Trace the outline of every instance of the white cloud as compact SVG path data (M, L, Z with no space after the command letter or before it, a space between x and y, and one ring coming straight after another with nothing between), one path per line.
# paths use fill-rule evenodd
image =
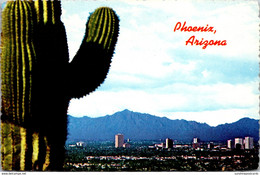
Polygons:
M166 54L166 50L165 46L168 44L147 30L146 31L143 27L142 32L137 32L122 28L116 49L116 52L113 59L113 64L111 68L111 73L112 71L119 72L127 72L135 74L140 74L154 77L158 77L162 76L168 72L164 68L163 63L172 61L170 57ZM165 47L159 47L163 45Z
M234 57L239 56L241 59L241 55L245 56L246 55L248 59L257 59L258 53L259 44L258 37L259 27L258 8L251 8L257 6L256 1L255 4L249 1L245 1L244 3L241 3L215 10L214 14L210 16L211 22L215 26L217 30L216 37L227 40L227 46L223 47L222 52L218 54L228 57L229 56ZM208 49L206 53L217 54L217 50ZM217 14L217 18L213 19L213 15ZM256 6L251 6L254 4Z
M192 1L176 1L166 0L164 1L152 0L148 2L149 1L130 1L124 0L122 1L131 6L140 7L140 9L148 9L153 10L151 11L158 10L167 13L174 13L183 17L189 17L195 13L196 11L196 10L192 4Z
M141 77L136 76L129 74L122 74L110 73L107 78L111 80L109 81L116 82L122 82L124 84L126 83L131 84L135 84L146 83L144 82L145 80Z
M69 114L73 113L75 115L80 116L87 115L92 117L103 116L101 115L111 114L116 111L127 109L135 111L146 111L150 113L155 113L159 109L166 109L172 106L178 107L183 105L187 101L182 95L176 94L151 94L144 91L128 90L123 90L125 91L113 92L98 91L92 94L87 98L83 99L84 100L73 99L70 107Z
M239 85L223 84L219 84L221 85L217 85L215 88L216 95L214 99L215 99L217 103L222 105L223 106L235 106L243 108L244 107L248 107L257 106L258 102L258 94L254 94L253 92L254 92L252 85L243 84ZM257 87L257 83L254 83L255 87Z
M226 83L221 83L209 85L202 85L180 84L174 84L158 89L158 92L169 94L175 93L183 96L187 99L185 104L180 108L176 108L173 106L172 110L194 111L198 111L210 109L219 109L242 108L251 108L258 105L259 102L257 90L258 84L256 81L251 83L243 84L238 84L234 85Z
M167 114L168 118L173 119L183 119L192 121L196 121L202 123L206 123L212 126L216 126L220 124L229 123L231 123L237 121L242 118L247 117L257 119L259 119L258 112L259 111L254 108L250 109L239 109L234 108L234 109L214 110L210 111L194 112L175 112L169 113Z
M204 78L209 78L211 73L207 70L205 70L201 72Z

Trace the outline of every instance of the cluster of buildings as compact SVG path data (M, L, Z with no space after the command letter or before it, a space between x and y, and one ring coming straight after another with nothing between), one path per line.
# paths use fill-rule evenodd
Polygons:
M254 147L254 142L253 137L245 137L244 139L242 138L238 138L227 140L227 145L224 145L216 144L213 142L205 143L201 142L199 138L193 138L192 144L174 144L174 142L172 139L168 138L166 138L165 142L160 143L152 146L149 146L149 148L158 148L156 149L163 148L167 148L165 149L172 148L191 148L201 150L206 149L204 148L211 149L235 149L233 148L240 149L253 149Z
M115 147L118 148L122 147L127 148L129 148L131 146L128 142L131 141L129 139L127 140L129 141L125 143L124 140L124 135L122 134L118 134L116 135L115 136Z
M159 143L161 144L156 144L153 146L149 146L149 148L172 148L176 145L172 144L174 143L172 139L168 138L166 138L165 142Z
M78 141L80 142L76 142L75 144L70 144L69 147L81 147L85 146L85 143L81 141Z
M172 148L185 148L202 149L200 148L214 149L218 148L223 149L247 149L245 150L253 149L254 147L254 141L253 137L248 137L248 136L243 139L244 138L236 138L228 140L226 145L221 145L221 146L217 144L217 145L212 142L210 142L206 144L202 142L201 142L199 138L193 138L192 144L174 144L174 142L172 139L168 138L166 138L165 142L159 143L160 144L155 144L151 146L148 147L151 148L158 148L156 149L165 148L167 149ZM119 147L128 148L131 146L129 142L130 142L130 139L126 139L128 140L125 142L123 134L116 134L115 137L115 148L121 148ZM68 145L71 147L80 147L84 146L84 142L76 142L76 144L74 145Z
M255 148L254 147L254 141L253 137L248 137L248 136L243 139L244 138L236 138L228 140L227 139L227 143L226 148L229 149L248 149L246 150L251 149ZM194 138L192 144L193 148L197 148L200 147L201 142L200 141L198 138ZM217 147L219 147L219 145L214 145L213 141L212 143L211 141L208 145L208 149L213 149Z
M232 149L232 148L241 149L253 149L254 147L254 142L253 137L245 137L244 139L242 138L235 138L234 141L230 139L230 140L227 141L227 148Z

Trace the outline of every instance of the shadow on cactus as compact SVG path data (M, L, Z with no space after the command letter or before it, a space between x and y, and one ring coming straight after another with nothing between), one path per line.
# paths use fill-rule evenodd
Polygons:
M2 36L1 71L2 89L1 145L2 170L62 170L64 161L64 155L65 151L64 146L67 135L67 111L69 102L71 98L79 98L95 90L105 79L110 66L111 60L117 40L119 29L119 20L114 11L110 8L104 7L96 9L91 15L86 25L86 32L81 45L73 60L69 63L68 49L66 35L64 26L60 19L61 13L61 6L60 1L8 1L2 13Z

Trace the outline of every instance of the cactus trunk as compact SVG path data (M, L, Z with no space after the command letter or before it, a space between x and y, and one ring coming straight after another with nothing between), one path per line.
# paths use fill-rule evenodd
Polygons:
M110 66L111 60L117 39L119 27L119 21L117 16L112 9L105 7L97 9L90 17L86 27L86 33L78 52L71 63L69 62L67 42L65 28L63 24L60 20L61 10L61 5L59 1L22 1L21 0L8 2L3 12L2 19L2 52L1 56L2 104L1 128L2 156L2 166L3 170L62 170L65 150L64 146L67 134L67 110L70 99L75 97L79 98L95 90L105 79Z

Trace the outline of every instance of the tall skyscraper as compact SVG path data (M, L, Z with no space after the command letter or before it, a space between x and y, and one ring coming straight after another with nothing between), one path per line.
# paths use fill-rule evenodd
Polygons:
M116 148L123 147L124 141L124 135L122 134L119 134L115 135L115 146Z
M233 145L233 143L231 139L229 140L227 140L227 148L231 149L234 148Z
M173 146L173 140L168 138L166 138L166 148L172 148Z
M244 149L243 139L241 138L235 138L235 140L234 147L238 149L241 148L239 149Z
M245 137L244 141L245 147L245 149L253 149L254 148L253 141L253 137Z

